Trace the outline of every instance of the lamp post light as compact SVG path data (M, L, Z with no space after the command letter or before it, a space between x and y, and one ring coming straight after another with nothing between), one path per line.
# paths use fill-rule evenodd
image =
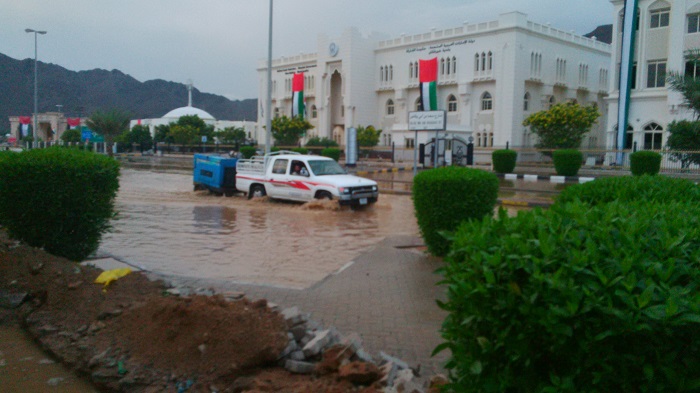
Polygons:
M35 39L35 59L34 76L34 105L33 128L33 135L35 142L37 139L37 134L38 132L37 127L38 105L38 86L37 55L37 35L39 34L43 35L47 33L46 31L39 31L27 28L25 31L27 33L34 33Z

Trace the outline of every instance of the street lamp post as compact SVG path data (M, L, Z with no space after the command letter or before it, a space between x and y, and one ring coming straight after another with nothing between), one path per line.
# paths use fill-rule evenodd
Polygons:
M267 109L265 113L266 129L266 138L265 153L269 154L271 150L271 107L272 101L271 97L272 91L271 71L272 63L272 33L273 11L273 0L270 0L269 15L269 33L268 48L267 71L267 90L266 103Z
M37 51L37 35L39 34L43 35L47 33L46 31L39 31L27 28L24 32L30 33L34 33L35 39L35 62L34 73L34 105L33 128L33 135L35 142L37 139L37 127L38 105L38 83Z

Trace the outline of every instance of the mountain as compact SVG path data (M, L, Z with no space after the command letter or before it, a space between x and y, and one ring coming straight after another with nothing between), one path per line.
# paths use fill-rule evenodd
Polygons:
M612 44L612 23L607 25L603 25L599 26L590 33L583 35L586 37L591 38L595 36L597 41L603 42L608 44Z
M61 111L72 117L80 116L85 117L97 109L121 108L131 112L135 118L159 118L171 110L186 105L188 98L186 85L162 80L152 80L141 82L118 70L109 71L100 69L75 72L53 64L39 62L38 67L39 91L38 108L39 112L56 112L58 104L62 105ZM8 117L18 115L29 116L33 113L34 81L34 59L17 60L0 53L0 132L4 133L9 127ZM249 99L232 101L225 97L201 92L195 88L192 92L193 105L208 112L220 120L244 120L255 121L257 117L257 99Z

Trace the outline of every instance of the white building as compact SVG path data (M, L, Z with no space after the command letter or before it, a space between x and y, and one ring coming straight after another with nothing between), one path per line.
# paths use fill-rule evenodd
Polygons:
M295 72L305 72L305 96L308 120L316 127L309 134L336 139L342 146L346 128L372 125L383 130L381 144L412 148L416 142L407 125L408 112L416 110L419 97L418 61L437 57L439 62L438 89L439 109L447 110L447 134L465 139L473 135L477 147L514 146L532 146L534 141L522 123L525 117L554 103L575 100L582 104L596 103L604 114L604 98L607 93L611 51L610 45L528 20L526 14L512 12L500 16L498 20L472 24L387 39L376 34L364 37L355 29L348 29L339 37L333 39L320 34L316 43L316 53L273 59L272 79L272 112L274 116L290 115L292 102L291 78ZM262 60L259 67L259 129L264 134L267 62ZM584 142L584 147L604 146L606 121L602 119ZM425 143L435 135L431 132L420 132L417 143ZM263 134L256 139L265 141Z
M684 105L682 95L669 89L665 78L668 71L685 72L686 75L699 76L700 72L691 65L687 68L683 53L689 49L700 48L700 0L639 0L638 28L635 40L633 76L625 149L633 149L636 144L636 149L655 150L660 149L666 144L668 124L674 120L693 119L692 111ZM607 147L612 150L616 145L617 116L619 92L619 71L622 41L622 24L624 9L624 0L612 0L616 14L613 29L613 42L614 54L610 67L615 70L615 78L611 81L607 121Z
M255 139L258 132L258 126L256 122L248 121L241 121L219 120L215 119L212 115L205 111L192 106L192 84L188 83L188 106L177 108L169 112L160 118L142 119L130 120L130 129L137 125L143 125L148 127L153 138L155 135L156 127L162 125L167 125L171 123L175 123L183 116L197 116L205 122L205 124L213 126L215 131L220 131L230 127L241 128L245 130L247 139Z

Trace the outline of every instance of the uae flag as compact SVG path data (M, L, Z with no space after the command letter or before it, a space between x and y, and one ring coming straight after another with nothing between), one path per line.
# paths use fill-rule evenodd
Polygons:
M292 118L299 116L298 117L303 120L304 118L304 111L305 107L303 94L304 88L304 73L297 73L293 75L292 88L293 93L292 98Z
M419 60L420 94L420 110L425 111L432 111L437 110L437 97L436 88L438 64L437 58L426 60Z

